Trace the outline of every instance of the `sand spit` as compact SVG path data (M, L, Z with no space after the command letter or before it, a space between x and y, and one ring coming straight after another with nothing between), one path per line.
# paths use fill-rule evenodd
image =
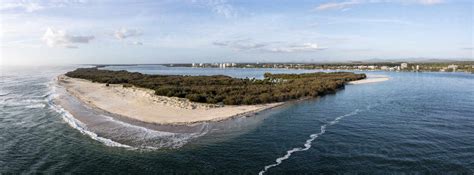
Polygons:
M345 84L347 84L354 85L359 84L374 83L381 82L389 80L389 77L382 75L367 75L369 76L365 79L354 81L352 81Z
M267 109L281 105L284 103L275 103L256 105L220 105L197 103L185 99L173 97L167 97L154 95L153 90L134 87L124 87L121 85L113 85L107 86L101 83L94 83L87 80L72 78L62 75L58 77L58 84L64 87L72 95L91 106L116 114L144 122L162 124L173 124L177 125L186 124L190 124L209 121L218 121L241 116L248 116Z

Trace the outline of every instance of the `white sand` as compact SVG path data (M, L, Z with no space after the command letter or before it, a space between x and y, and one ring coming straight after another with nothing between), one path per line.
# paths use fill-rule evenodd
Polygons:
M97 83L93 83L90 81L62 76L58 76L58 83L64 87L71 94L91 106L116 114L145 122L164 124L188 124L206 121L217 121L238 116L243 116L248 115L283 104L284 103L276 103L257 105L228 105L222 106L191 102L189 100L175 97L167 97L154 95L153 90L141 88L131 87L125 88L120 85L110 85L108 88L105 84Z
M366 79L359 80L355 81L348 82L347 84L350 84L354 85L359 84L374 83L381 82L389 80L389 77L382 75L368 75Z

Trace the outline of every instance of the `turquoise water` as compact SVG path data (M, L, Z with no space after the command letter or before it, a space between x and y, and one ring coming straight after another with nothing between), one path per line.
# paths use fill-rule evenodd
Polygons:
M70 111L54 102L58 92L51 83L55 76L75 68L73 67L2 67L0 97L0 173L31 173L35 172L54 173L119 173L202 174L334 174L339 173L358 174L413 173L470 174L474 173L474 83L474 75L459 73L428 73L366 72L370 75L385 75L390 77L389 81L370 84L350 85L334 94L315 99L295 102L253 117L239 119L218 124L205 124L192 131L185 129L167 135L136 126L117 125L118 121L114 121L70 101ZM208 69L182 68L165 68L157 66L139 67L112 67L111 69L124 69L149 73L172 74L224 74L237 77L259 77L265 71L305 72L302 70ZM79 125L72 127L71 117L82 121L86 127ZM198 134L190 139L188 132ZM108 131L105 126L114 126ZM147 145L157 149L146 149Z

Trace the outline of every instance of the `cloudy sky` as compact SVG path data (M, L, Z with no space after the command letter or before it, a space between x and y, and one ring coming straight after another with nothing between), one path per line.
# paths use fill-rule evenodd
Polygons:
M319 0L264 0L260 1L246 0L90 0L13 1L0 0L0 40L1 64L77 64L100 63L141 63L218 62L229 61L236 62L259 61L273 62L288 61L329 61L360 60L376 58L387 59L422 58L473 59L473 3L469 0L339 0L335 1Z

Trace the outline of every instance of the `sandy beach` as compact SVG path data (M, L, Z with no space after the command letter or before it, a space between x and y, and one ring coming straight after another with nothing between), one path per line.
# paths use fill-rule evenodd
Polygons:
M234 117L252 115L258 112L281 105L282 103L275 103L256 105L218 105L198 103L192 102L186 99L171 97L167 97L154 95L154 91L148 89L133 87L127 87L125 88L121 85L112 85L107 86L104 84L91 82L87 80L72 78L63 75L58 77L58 84L62 86L72 95L91 106L116 114L144 122L162 124L191 124L199 122L224 120Z
M365 79L354 81L349 82L346 84L355 85L359 84L374 83L381 82L389 80L389 77L382 75L370 75Z
M283 104L283 102L266 104L252 105L221 105L200 103L192 102L187 99L174 97L156 96L153 90L135 87L126 87L116 84L107 85L102 83L94 83L88 80L72 78L62 75L58 77L58 84L64 87L67 92L89 105L102 110L140 121L149 123L166 124L190 124L208 121L218 121L240 116L248 116L264 110L278 106ZM379 82L389 80L387 76L372 75L366 79L350 82L346 84L359 84Z

